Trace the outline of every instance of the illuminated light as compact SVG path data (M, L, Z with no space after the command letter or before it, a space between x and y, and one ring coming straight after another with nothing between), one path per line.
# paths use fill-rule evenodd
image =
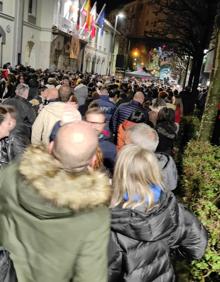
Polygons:
M206 84L207 88L210 84L210 80L208 80Z
M125 14L121 12L117 15L119 18L125 18Z
M134 49L136 50L132 51L132 56L135 57L139 57L140 53L139 55L139 50L138 49Z

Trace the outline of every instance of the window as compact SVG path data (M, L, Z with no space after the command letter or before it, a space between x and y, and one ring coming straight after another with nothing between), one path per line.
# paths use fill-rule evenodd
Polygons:
M29 0L28 10L28 14L33 15L31 16L36 16L37 6L37 0Z
M3 10L3 3L4 2L0 1L0 12L4 11Z
M36 24L36 20L37 6L37 0L29 0L28 11L28 21L33 24Z

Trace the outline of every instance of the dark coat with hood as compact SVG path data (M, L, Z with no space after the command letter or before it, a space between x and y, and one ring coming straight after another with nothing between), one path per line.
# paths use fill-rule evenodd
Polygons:
M167 194L163 193L161 202L148 212L144 212L140 208L136 209L123 209L120 207L113 208L112 211L111 237L109 247L109 282L171 282L175 281L174 271L171 263L170 254L171 250L178 252L183 256L189 259L198 259L203 256L207 243L207 234L204 228L194 215L177 202L175 197L171 192Z
M161 152L169 154L172 154L172 150L174 146L174 142L177 134L177 127L175 123L174 122L172 123L165 121L157 123L156 128L155 128L158 134L159 138L159 143L157 148L157 152Z
M111 195L108 178L99 172L87 172L77 175L66 172L61 168L61 164L41 148L31 147L24 154L20 164L13 164L0 172L0 245L5 247L9 252L15 268L19 282L91 282L107 282L107 248L109 236L110 222L108 206Z
M34 122L36 117L36 113L31 104L24 98L19 96L14 96L16 97L6 99L3 104L10 105L16 108L16 129L18 129L20 131L24 132L24 134L30 138L31 136L31 129L32 125Z
M28 137L20 130L16 128L10 133L9 137L4 138L0 140L0 167L2 167L10 162L15 159L21 156L26 148L30 143L30 141Z

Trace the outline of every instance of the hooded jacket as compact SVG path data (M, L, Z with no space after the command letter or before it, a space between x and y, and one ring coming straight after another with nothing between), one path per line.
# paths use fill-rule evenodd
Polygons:
M15 268L19 282L67 282L71 281L82 282L103 282L107 280L107 247L109 236L109 212L107 207L110 199L110 189L108 179L102 174L98 172L86 172L82 175L73 175L62 170L59 162L41 148L37 147L31 147L24 154L20 163L11 165L0 173L0 245L4 246L9 252Z
M37 117L32 127L32 135L31 140L32 144L39 145L42 143L46 146L49 142L49 137L56 122L61 120L64 115L66 111L69 111L69 108L67 108L67 103L61 102L53 102L44 107ZM72 112L76 111L74 107L73 106Z
M29 138L24 134L26 133L16 128L10 133L9 137L4 138L0 140L0 168L1 168L16 158L16 159L20 157L26 148L30 143L30 142Z
M177 135L177 127L175 123L174 122L172 123L165 121L164 121L162 122L157 123L156 128L155 128L158 134L159 138L159 143L157 149L158 152L163 152L171 155L174 144L175 139Z
M155 154L157 158L160 168L163 180L164 183L167 188L168 189L172 191L172 190L176 189L178 181L178 174L176 165L174 160L170 155L163 153L156 152Z
M193 214L184 208L184 206L178 203L172 193L164 194L163 192L161 202L149 211L145 212L140 209L124 209L117 207L112 209L111 237L109 247L109 282L171 282L175 281L174 273L170 258L170 254L171 250L175 251L188 259L198 259L203 256L207 243L207 234L204 228Z
M116 105L112 102L109 100L109 96L105 95L101 95L99 98L99 99L94 100L90 105L92 106L94 104L98 104L98 105L103 112L104 112L106 119L107 122L109 123L112 116L116 108Z
M3 104L13 106L16 110L16 130L24 132L24 133L30 140L31 136L31 128L36 118L36 113L31 104L24 98L17 95L16 97L6 99Z

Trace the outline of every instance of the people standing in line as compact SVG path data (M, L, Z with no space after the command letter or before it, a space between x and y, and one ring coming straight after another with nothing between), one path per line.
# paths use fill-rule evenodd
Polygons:
M115 142L117 139L117 133L119 125L123 123L123 121L128 119L132 112L139 110L144 113L146 122L148 122L148 115L147 111L143 108L143 104L145 99L144 95L142 92L138 91L139 92L136 92L133 98L130 102L124 103L119 105L117 109L115 111L112 117L110 124L110 128L115 136Z
M88 96L88 88L85 82L85 80L81 79L80 79L77 86L74 89L74 94L78 101L79 106L79 110L82 115L84 115L86 110L86 105L85 107L86 100Z
M127 129L125 133L125 144L134 144L139 146L144 149L148 150L151 152L155 153L158 160L161 171L162 177L163 177L163 181L168 189L172 190L176 189L178 180L178 174L176 165L172 157L172 156L169 155L165 153L160 152L156 152L159 142L159 137L156 131L151 127L150 126L143 123L140 123L128 128Z
M175 112L175 122L179 125L182 119L184 110L183 109L183 105L182 100L179 93L178 94L178 90L174 90L173 103L176 107Z
M106 168L112 175L113 171L117 152L116 151L116 147L114 143L110 141L110 136L108 131L105 131L106 119L105 113L99 108L90 108L85 114L85 121L92 127L96 130L99 140L99 146L103 154L103 163Z
M75 111L76 107L71 104L72 103L68 104L71 98L72 94L71 88L68 86L61 86L58 91L56 88L53 88L52 92L56 91L58 94L59 99L52 102L51 102L42 109L36 119L33 125L32 130L32 136L31 138L32 144L39 144L43 143L44 145L48 145L49 143L49 137L54 126L58 121L62 120L63 116L67 114L65 113L70 111Z
M175 196L167 189L162 180L157 160L154 154L136 145L131 144L123 148L120 152L115 167L113 179L113 194L111 204L111 233L109 247L109 282L125 282L142 281L151 282L156 281L171 282L175 282L175 275L171 260L171 256L172 252L178 253L187 259L200 259L204 254L207 244L207 233L204 227L195 216L176 200Z
M169 154L169 155L173 155L174 143L175 140L177 136L178 131L178 127L176 123L175 122L175 112L173 109L167 108L165 107L160 110L158 114L157 122L155 128L158 134L159 138L159 143L157 149L158 152Z
M15 108L9 105L0 105L0 167L2 167L6 165L12 161L21 157L27 147L30 143L30 140L23 132L18 129L20 128L16 128L16 112Z
M97 133L85 122L77 122L64 125L59 129L50 153L43 147L31 146L24 154L20 162L8 166L0 175L0 243L9 253L17 275L18 282L40 282L44 281L51 282L67 282L71 281L84 282L107 282L107 250L110 227L110 219L108 207L110 202L111 192L108 178L103 174L92 169L96 159L96 151L98 143Z
M108 130L109 130L109 124L113 114L114 114L115 108L116 110L116 106L111 100L110 102L109 93L106 87L103 87L97 91L99 95L99 98L95 100L94 100L90 103L89 107L91 107L95 104L96 105L102 110L105 115L106 122L105 129Z
M32 106L28 101L29 90L29 86L25 84L18 84L18 85L15 92L16 92L16 96L15 97L6 99L3 103L3 104L8 105L10 105L14 107L16 111L16 129L24 135L30 140L31 138L32 126L36 118L36 113Z
M132 112L128 119L123 122L123 123L119 125L117 137L117 151L119 151L125 144L125 137L126 131L128 128L133 126L137 124L138 123L144 123L145 121L145 117L144 113L139 110L135 110L137 111Z
M13 158L13 146L14 146L12 138L9 138L9 136L16 125L15 110L13 107L5 105L0 105L0 167L1 167L9 163Z
M180 93L180 96L182 100L183 108L183 115L185 116L194 114L193 113L195 108L195 104L197 100L197 96L196 94L191 92L189 87L185 87Z
M154 128L155 128L157 121L159 111L164 107L166 107L166 102L161 98L155 98L153 101L151 107L150 105L150 110L148 114L149 115L149 119L150 125Z

